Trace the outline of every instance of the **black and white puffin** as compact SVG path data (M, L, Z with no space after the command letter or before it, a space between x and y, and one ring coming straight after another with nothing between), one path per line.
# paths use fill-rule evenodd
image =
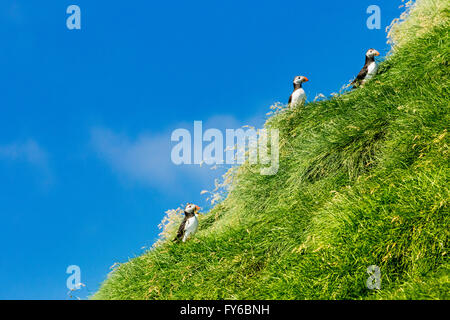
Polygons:
M184 211L185 216L179 228L176 236L173 241L178 241L182 240L184 242L192 235L197 231L198 227L198 222L197 213L200 208L193 204L188 203L185 208Z
M309 81L310 80L306 77L302 76L296 76L293 81L294 89L289 99L288 105L291 107L298 105L302 105L305 103L306 99L306 95L304 89L302 88L302 84Z
M375 56L379 56L380 54L378 51L372 48L373 49L369 49L366 53L365 64L354 81L350 84L354 86L353 87L353 88L357 88L359 86L364 86L365 82L372 78L377 72L378 68L377 64L375 60Z

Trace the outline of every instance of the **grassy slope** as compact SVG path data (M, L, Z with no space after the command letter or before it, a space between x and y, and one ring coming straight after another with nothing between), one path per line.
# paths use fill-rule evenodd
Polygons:
M100 299L370 299L450 298L448 247L449 223L448 200L448 135L446 129L449 123L449 53L448 24L441 23L402 43L382 65L379 75L364 88L324 101L311 103L299 110L277 114L269 119L266 126L280 129L280 170L276 176L263 176L254 173L256 166L243 165L237 172L228 198L202 218L200 230L196 237L186 244L165 243L153 250L118 267L105 282L93 298ZM382 290L374 291L366 289L367 267L374 264L382 269Z

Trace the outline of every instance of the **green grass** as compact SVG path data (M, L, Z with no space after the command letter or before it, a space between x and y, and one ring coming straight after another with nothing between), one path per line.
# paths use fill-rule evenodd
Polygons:
M116 268L92 298L97 299L449 299L449 189L448 151L449 101L449 20L442 21L449 11L445 1L422 0L404 23L394 27L393 38L401 39L392 54L382 64L379 74L363 88L323 101L311 103L300 109L278 113L267 120L266 127L280 129L280 170L276 176L262 176L256 173L257 166L243 165L236 172L227 198L208 213L201 217L201 227L195 238L184 244L174 244L168 241ZM372 264L381 268L382 290L370 290L366 288L367 268ZM418 26L421 16L417 11L435 8L441 16L439 23ZM422 31L410 33L412 27Z

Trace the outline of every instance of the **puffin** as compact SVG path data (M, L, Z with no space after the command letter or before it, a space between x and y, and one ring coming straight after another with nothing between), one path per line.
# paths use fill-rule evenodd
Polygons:
M365 64L355 79L351 84L353 88L357 88L358 86L362 86L376 74L378 70L378 68L377 64L375 60L375 56L379 56L381 54L376 50L372 48L366 52Z
M296 76L293 81L294 89L289 99L288 104L291 107L298 105L298 104L303 105L306 100L306 95L304 89L302 88L302 84L309 81L308 77L302 76Z
M198 219L196 214L200 208L194 204L188 203L185 208L184 211L185 216L179 228L176 236L173 241L180 241L184 242L192 235L197 231L198 225Z

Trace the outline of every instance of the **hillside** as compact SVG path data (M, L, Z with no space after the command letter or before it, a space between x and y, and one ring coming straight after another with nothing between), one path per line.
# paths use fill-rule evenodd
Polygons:
M448 169L449 83L449 3L444 0L420 0L407 17L393 26L390 33L393 43L393 51L381 65L379 74L364 87L326 100L310 103L298 110L278 112L267 120L266 127L280 129L280 169L276 176L264 176L254 173L259 166L246 164L236 170L227 198L200 218L200 232L187 244L175 244L165 241L143 255L118 266L92 298L97 299L450 299L448 246L449 242L449 173ZM375 264L381 268L381 290L370 290L366 287L367 267Z

